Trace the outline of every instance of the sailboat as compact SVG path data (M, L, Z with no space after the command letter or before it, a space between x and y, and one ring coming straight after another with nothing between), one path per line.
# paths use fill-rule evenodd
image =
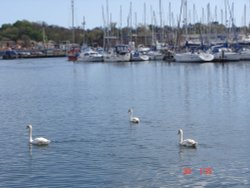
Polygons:
M250 60L250 49L248 48L243 48L242 50L241 48L240 55L240 60Z
M175 53L174 58L176 62L209 62L214 60L214 55L210 54L212 53L201 51L203 50L198 50L196 51L187 51L183 53ZM187 0L182 0L181 9L182 10L183 8L185 18L184 19L185 29L186 35L185 33L186 39L186 50L188 50L187 44L188 46L188 40L187 35L188 37L187 24ZM180 24L180 21L179 22Z
M211 54L206 52L200 51L196 51L198 52L190 52L180 53L176 53L174 56L176 62L210 62L214 60L214 55Z
M220 45L218 45L211 47L210 51L212 52L215 58L214 61L239 61L241 57L240 53L235 52L230 48L228 47L227 42L226 44Z

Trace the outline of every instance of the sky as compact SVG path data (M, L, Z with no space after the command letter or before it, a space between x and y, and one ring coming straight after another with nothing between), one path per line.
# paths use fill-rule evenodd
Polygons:
M78 27L82 27L83 17L85 17L85 21L86 23L85 28L90 29L105 25L103 20L107 21L107 1L109 6L109 16L112 21L116 23L119 28L119 26L126 27L130 8L130 1L132 5L132 26L143 24L145 19L147 24L151 24L153 20L156 20L156 24L160 26L160 17L159 0L74 0L74 26ZM49 25L55 25L68 28L72 27L72 15L71 0L10 0L6 1L2 1L0 5L0 25L8 23L12 24L19 20L26 20L34 22L45 22ZM211 19L215 21L216 17L216 6L217 8L217 21L221 22L221 21L225 22L225 1L229 2L230 8L234 2L234 17L236 25L240 26L244 24L244 5L246 5L246 10L250 10L250 0L187 0L188 7L187 16L189 21L207 21L207 4L210 3L211 15ZM162 14L162 22L165 26L170 24L177 25L177 17L179 17L180 13L181 0L161 0ZM250 23L250 11L246 11L246 23ZM169 3L171 3L171 14L173 19L169 19L170 16L169 11ZM144 3L146 6L146 15L144 18ZM122 21L120 18L120 9L122 9ZM153 10L155 14L155 19L151 16ZM204 15L202 18L202 8L204 8ZM104 20L103 17L102 6L104 10ZM228 20L229 18L229 11L227 10ZM193 10L195 4L195 14ZM224 16L221 17L222 10Z

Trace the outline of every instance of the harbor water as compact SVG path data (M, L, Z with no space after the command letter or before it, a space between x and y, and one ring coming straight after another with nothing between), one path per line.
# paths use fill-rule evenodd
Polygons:
M208 63L170 63L158 61L135 63L131 62L123 63L76 63L68 62L64 57L47 59L21 59L5 61L0 60L0 142L1 146L0 163L0 187L87 187L198 187L231 187L238 188L250 187L250 135L250 62ZM40 147L28 145L28 131L25 127L31 123L33 127L33 137L42 136L51 140L49 146ZM180 148L178 144L179 138L177 132L182 127L184 134L184 138L192 138L198 142L198 149ZM140 118L141 122L135 125L129 122L128 108L134 108L134 115Z

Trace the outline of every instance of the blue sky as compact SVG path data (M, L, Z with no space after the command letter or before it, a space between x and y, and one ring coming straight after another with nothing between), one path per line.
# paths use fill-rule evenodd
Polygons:
M66 27L71 27L72 24L71 19L71 0L9 0L7 1L2 1L0 7L0 26L5 23L13 23L19 20L27 20L36 22L43 21L50 25L56 25ZM147 24L151 24L151 14L150 7L154 10L158 26L159 24L159 0L108 0L109 4L109 11L112 16L112 21L117 23L118 27L120 24L120 6L122 6L122 25L123 27L127 25L127 19L129 12L130 2L132 2L133 22L133 26L135 23L135 15L137 15L137 24L144 22L144 3L146 4ZM106 14L106 0L74 0L75 6L75 26L81 26L84 15L86 22L86 28L90 28L103 26L102 7L103 5ZM207 14L206 7L208 3L210 3L211 13L211 19L215 19L215 6L217 6L217 20L221 22L221 10L225 10L224 0L188 0L188 18L193 22L193 4L195 4L196 11L195 16L196 21L202 19L202 7L205 11L205 21ZM163 23L169 23L168 19L169 17L169 3L170 1L175 23L180 11L181 0L161 0L162 4L163 18ZM244 7L245 3L248 11L250 8L250 0L227 0L231 6L234 1L234 9L235 21L238 26L243 24ZM250 11L247 12L247 24L250 20Z

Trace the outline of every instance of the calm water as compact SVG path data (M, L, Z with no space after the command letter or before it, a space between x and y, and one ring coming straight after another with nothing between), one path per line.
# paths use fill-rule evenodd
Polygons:
M0 142L1 146L0 163L0 187L142 187L250 187L250 135L250 62L227 63L223 64L215 63L198 64L158 62L142 63L71 63L62 58L57 59L40 59L0 61ZM46 147L29 146L26 126L30 122L33 126L33 136L43 136L52 140L51 144ZM191 137L199 142L198 149L187 149L179 148L177 132L179 128L184 129L184 138ZM128 113L128 107L133 107L135 115L140 117L141 121L139 125L129 124ZM209 175L199 169L208 169L212 170ZM185 175L187 168L191 170L190 175Z

